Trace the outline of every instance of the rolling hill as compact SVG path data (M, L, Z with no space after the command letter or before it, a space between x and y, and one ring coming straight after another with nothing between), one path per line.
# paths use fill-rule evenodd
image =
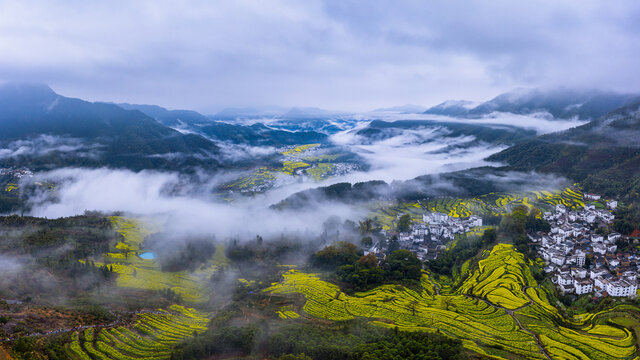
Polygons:
M491 156L487 160L508 164L505 168L515 170L533 170L549 173L557 173L583 183L587 190L612 195L636 196L640 189L640 101L616 110L584 125L561 132L544 135L532 140L516 145Z
M179 169L198 167L211 169L219 166L218 156L221 151L217 145L201 136L192 134L185 135L162 124L139 111L127 110L113 104L89 102L58 95L46 85L36 84L7 84L0 87L0 140L4 151L0 156L0 166L20 166L26 163L35 169L48 169L64 166L112 167L136 170L147 169ZM182 153L186 156L174 156Z

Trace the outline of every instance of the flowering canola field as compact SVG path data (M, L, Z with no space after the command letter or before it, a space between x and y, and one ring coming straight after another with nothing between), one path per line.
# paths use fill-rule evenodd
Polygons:
M335 161L344 154L318 154L317 151L323 144L315 143L296 146L279 153L283 156L280 167L268 167L264 166L253 170L249 173L223 186L226 190L237 190L243 192L264 191L276 185L285 182L289 182L300 175L305 175L314 181L321 181L331 177L336 169Z
M293 269L286 271L280 283L275 283L264 291L284 295L297 294L304 295L307 300L302 310L309 316L336 321L353 319L357 317L370 319L376 325L410 331L438 332L461 339L465 347L482 354L502 358L511 358L515 355L525 358L536 359L554 358L563 359L624 359L638 357L635 341L631 331L606 324L607 312L588 314L581 319L564 320L550 303L544 290L538 286L523 255L515 250L511 245L500 244L485 253L476 270L455 290L443 295L425 272L422 278L422 290L418 291L397 285L384 285L375 289L350 296L340 291L338 286L321 280L317 274L304 273Z
M115 251L103 254L103 261L94 263L98 266L107 265L111 267L113 271L119 275L116 281L117 285L123 287L156 290L170 289L181 296L186 302L203 302L209 299L207 284L210 278L226 260L222 246L217 248L213 261L206 265L202 266L194 272L183 271L175 272L162 272L156 259L144 259L139 257L140 247L146 236L158 231L158 226L154 226L150 220L138 220L115 216L110 218L113 228L121 235L123 240L115 245Z
M508 214L517 206L536 207L542 209L561 204L571 209L576 209L584 207L584 201L583 194L577 190L570 188L566 188L562 190L550 191L531 191L520 193L492 193L472 198L460 199L448 197L427 199L414 202L399 203L387 203L379 204L373 209L369 217L375 218L387 228L391 228L399 214L410 214L414 221L422 222L422 215L425 211L434 212L441 212L453 217L468 217L472 215L489 215L498 216Z
M169 359L172 345L199 332L206 330L208 319L206 315L195 310L172 304L169 311L160 311L156 313L140 314L134 325L130 327L123 326L103 329L91 328L72 334L72 341L66 349L70 359L87 360L95 359L104 360L120 360L139 359L160 360Z

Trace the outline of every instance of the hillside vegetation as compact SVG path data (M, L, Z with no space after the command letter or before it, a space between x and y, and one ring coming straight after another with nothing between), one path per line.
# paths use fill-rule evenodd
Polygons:
M344 293L337 286L320 279L318 275L293 269L284 273L282 281L265 290L270 293L284 295L303 295L306 300L303 309L306 316L336 321L343 321L362 317L379 326L409 331L439 332L461 339L465 348L492 356L510 358L514 355L531 358L600 359L622 359L639 355L636 351L637 346L632 330L620 327L608 321L618 317L622 308L616 308L594 314L583 314L573 319L565 320L550 302L548 293L534 278L530 269L533 264L510 245L498 244L491 251L484 254L484 258L457 289L442 290L436 281L426 273L422 276L420 291L396 285L385 285L366 292L359 292L351 296ZM635 308L624 308L630 315L639 316Z

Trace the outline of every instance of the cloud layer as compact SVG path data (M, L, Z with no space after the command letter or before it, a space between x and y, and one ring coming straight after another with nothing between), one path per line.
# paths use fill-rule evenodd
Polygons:
M36 180L43 179L54 181L57 185L55 199L51 199L50 194L44 193L42 197L31 199L33 207L32 215L54 218L81 214L86 210L95 210L108 212L119 211L135 215L152 217L160 221L166 231L188 235L213 234L223 239L234 237L253 238L258 234L265 236L278 236L283 233L295 231L319 233L323 221L333 214L344 219L348 218L357 219L361 214L344 205L327 203L319 204L308 211L299 211L293 212L272 210L267 207L272 204L273 197L254 197L232 203L214 202L211 194L203 193L204 187L188 183L177 174L146 171L136 173L126 170L65 168L38 175Z
M418 0L382 1L290 1L286 0L260 1L131 1L64 2L43 0L26 2L4 1L0 6L0 80L26 80L47 82L62 93L90 99L164 104L168 106L211 111L223 106L276 104L285 105L311 105L358 111L407 103L431 105L450 98L484 100L491 95L519 86L570 86L607 88L624 91L640 91L640 69L636 64L640 47L640 2L629 0L612 2L568 0L535 2L491 1L476 0L463 2L441 0L427 3Z
M469 147L458 147L474 141L475 136L445 137L450 131L442 127L434 127L429 129L411 130L397 130L394 136L378 141L371 141L363 138L353 130L339 133L331 137L332 141L338 145L347 146L350 150L363 158L369 164L370 168L367 172L356 172L340 178L331 180L331 182L347 181L352 182L359 182L371 180L382 180L388 182L396 180L407 180L422 175L455 171L480 166L491 165L482 159L505 148L505 146L494 146L487 144L481 144Z

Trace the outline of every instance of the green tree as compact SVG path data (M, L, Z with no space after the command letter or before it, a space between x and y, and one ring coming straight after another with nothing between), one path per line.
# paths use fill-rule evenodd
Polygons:
M324 248L311 256L311 264L318 267L329 269L335 269L340 266L351 264L355 263L360 257L362 253L355 245L344 241L340 241Z
M397 250L399 250L400 247L397 236L395 234L389 241L388 245L387 246L387 253L389 254Z
M365 235L371 233L373 229L373 221L368 218L363 221L359 221L358 228L359 231L361 235Z
M366 247L370 247L373 245L373 241L372 237L368 236L361 238L361 242L362 246Z
M276 359L278 360L313 360L312 358L308 356L303 353L299 354L286 354L281 356Z
M387 256L382 263L382 267L385 273L385 279L388 281L403 281L416 282L420 280L422 273L422 264L415 254L407 250L396 250Z
M410 215L408 214L403 214L399 219L397 225L398 230L402 232L407 232L411 230L412 219Z

